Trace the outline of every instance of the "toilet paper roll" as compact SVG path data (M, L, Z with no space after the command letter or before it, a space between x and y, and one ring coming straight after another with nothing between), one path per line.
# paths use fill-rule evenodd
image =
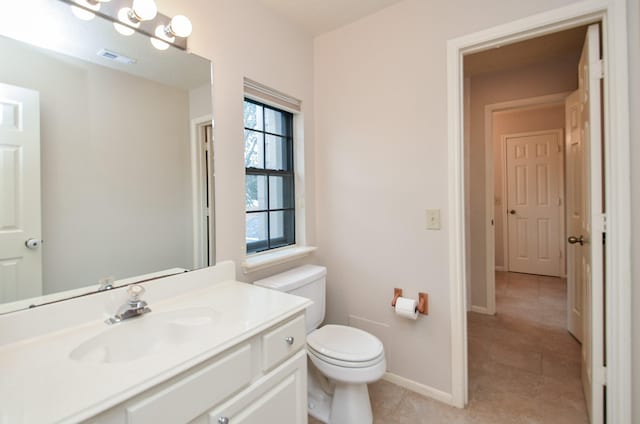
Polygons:
M418 316L417 308L418 304L417 300L409 298L402 297L398 297L396 301L395 311L398 316L409 319L416 320Z

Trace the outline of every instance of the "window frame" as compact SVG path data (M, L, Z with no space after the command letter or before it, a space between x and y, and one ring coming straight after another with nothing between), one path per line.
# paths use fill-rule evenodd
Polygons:
M244 131L250 131L262 134L262 154L263 168L247 167L245 158L245 182L248 175L266 176L266 209L247 210L245 201L245 246L247 255L257 254L291 246L296 244L296 224L297 218L295 180L294 123L295 117L293 113L252 98L245 96L243 105L248 102L262 107L262 129L250 128L246 127L243 116L243 125ZM284 139L286 144L286 158L288 165L288 170L267 169L267 153L266 144L267 136L274 136ZM272 176L290 177L290 190L282 197L290 196L291 202L291 207L271 208L271 202L269 197L271 193L269 183ZM246 243L246 217L250 214L257 214L266 213L267 220L266 239L250 243ZM267 131L265 118L266 110L272 110L282 114L286 119L286 128L283 135ZM284 219L283 226L283 236L278 238L271 238L271 212L288 212L292 215L290 219ZM245 199L246 197L246 181L245 183Z

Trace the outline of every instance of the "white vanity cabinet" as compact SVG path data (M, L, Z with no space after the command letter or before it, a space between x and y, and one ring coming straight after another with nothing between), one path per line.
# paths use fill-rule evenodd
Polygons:
M307 423L307 404L306 376L307 359L305 347L305 322L303 313L299 312L294 316L282 319L279 323L253 336L239 342L221 353L158 385L84 422L94 424L178 424L182 423L205 424L252 424L257 423L302 424Z

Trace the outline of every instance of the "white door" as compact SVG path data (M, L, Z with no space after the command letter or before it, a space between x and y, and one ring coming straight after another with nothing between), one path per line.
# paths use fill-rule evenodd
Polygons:
M35 91L0 83L0 303L42 295L42 274L40 241L41 236L40 173L40 138L39 93ZM26 243L28 239L33 239L30 249Z
M508 271L554 276L560 276L561 262L560 244L562 235L560 233L561 206L560 190L562 158L562 130L539 132L505 136L506 167L509 258Z
M592 423L603 423L605 374L604 369L604 316L603 303L604 299L603 244L604 223L602 165L601 99L602 64L600 57L599 24L589 26L579 65L579 85L581 116L581 133L584 170L583 174L586 187L584 191L583 208L584 218L580 228L580 233L569 233L568 241L572 248L582 252L574 254L580 257L579 277L582 281L583 292L582 379L587 405ZM576 286L576 281L572 281L572 285Z
M565 100L566 142L566 197L565 216L567 227L567 235L585 234L587 226L585 211L585 205L587 185L585 178L585 170L588 165L583 146L582 134L582 106L580 90L576 90ZM586 263L585 250L578 244L570 244L567 248L567 271L568 295L567 299L568 319L568 330L578 341L582 342L584 298L584 267Z

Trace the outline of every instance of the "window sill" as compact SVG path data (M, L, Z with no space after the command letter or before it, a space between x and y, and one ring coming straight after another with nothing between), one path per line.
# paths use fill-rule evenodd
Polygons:
M279 250L257 254L247 257L245 261L241 264L244 273L246 274L267 268L276 265L295 260L311 254L317 249L317 247L311 246L297 246L293 247L290 247Z

